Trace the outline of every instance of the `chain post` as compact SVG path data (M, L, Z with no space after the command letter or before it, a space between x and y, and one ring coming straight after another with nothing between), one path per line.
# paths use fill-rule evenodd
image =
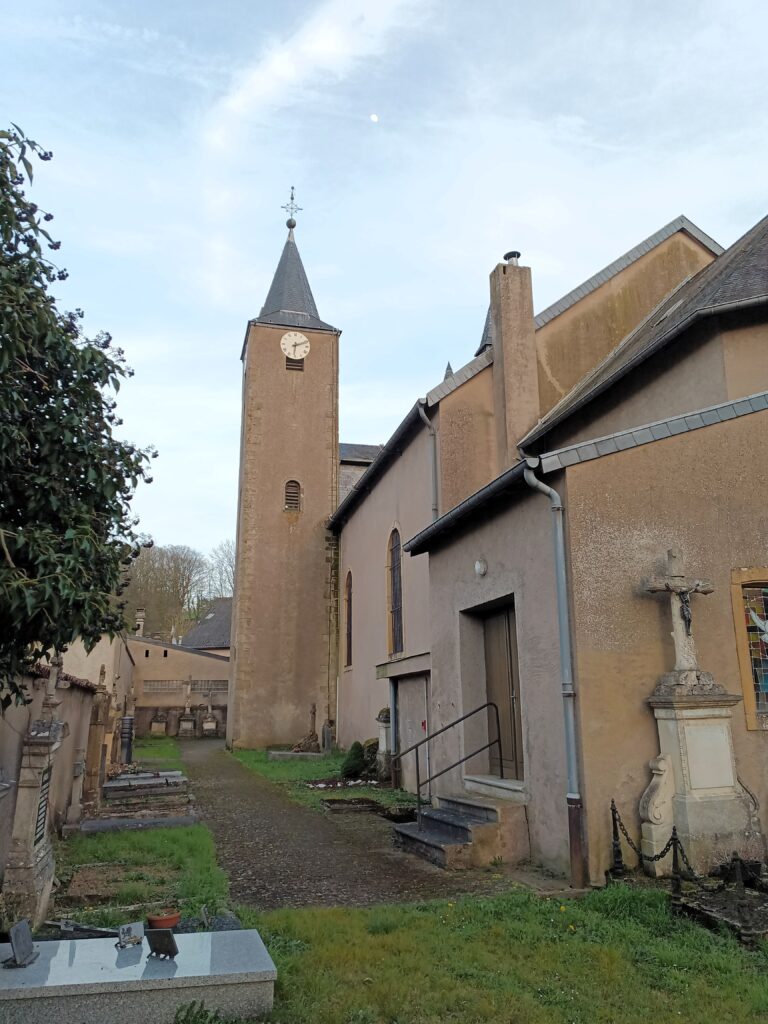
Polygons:
M680 842L677 832L676 826L673 826L671 839L672 847L672 864L671 895L672 909L673 913L680 913L682 905L682 888L679 855Z
M612 866L610 870L610 874L615 877L623 877L626 873L626 869L623 858L619 833L618 812L614 798L611 803L612 837Z

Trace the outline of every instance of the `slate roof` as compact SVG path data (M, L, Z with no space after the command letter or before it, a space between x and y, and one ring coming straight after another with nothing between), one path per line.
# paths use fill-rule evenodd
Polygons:
M487 366L491 365L493 361L493 351L487 348L472 360L446 378L439 384L427 393L426 400L428 406L436 405L444 398L476 375Z
M723 247L699 228L684 215L680 215L663 227L535 316L535 327L539 329L574 305L583 298L617 275L645 254L679 231L683 231L718 256L724 252ZM494 329L489 306L480 344L475 354L479 355L484 349L492 345Z
M334 327L320 320L315 302L294 237L293 229L290 230L266 299L258 317L251 322L255 323L320 330L335 331Z
M368 464L372 463L381 449L381 445L360 444L348 443L340 443L339 448L339 452L340 462L347 463Z
M670 345L685 331L702 318L735 310L768 303L768 217L765 217L714 261L683 283L669 295L593 370L582 379L519 443L523 448L540 440L555 426L580 409L649 357Z
M209 610L203 618L183 636L180 642L181 646L200 650L230 647L232 608L232 597L215 599Z

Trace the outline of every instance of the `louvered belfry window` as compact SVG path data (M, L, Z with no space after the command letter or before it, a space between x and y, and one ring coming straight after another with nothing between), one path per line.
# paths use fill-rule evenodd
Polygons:
M399 531L395 528L390 535L388 555L389 593L389 626L390 654L403 652L402 584L401 565L401 541Z
M303 372L304 370L304 359L294 359L286 356L286 369L294 371Z
M294 480L289 480L285 486L285 491L284 506L285 510L300 511L301 505L301 488L299 482Z

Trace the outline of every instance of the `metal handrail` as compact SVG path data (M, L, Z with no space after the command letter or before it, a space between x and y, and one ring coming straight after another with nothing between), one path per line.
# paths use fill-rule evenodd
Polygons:
M433 739L471 717L489 708L493 709L495 715L497 731L496 738L483 746L459 759L447 767L423 780L420 779L420 765L418 752L416 753L417 813L417 826L419 831L423 831L422 818L422 811L421 788L455 768L459 765L496 745L498 745L500 778L504 778L503 756L501 740L499 711L496 703L489 701L435 731L405 750L392 756L393 761L401 760L404 756L427 744Z

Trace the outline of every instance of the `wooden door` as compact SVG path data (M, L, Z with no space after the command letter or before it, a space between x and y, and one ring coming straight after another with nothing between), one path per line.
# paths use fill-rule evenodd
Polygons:
M428 705L427 676L414 676L397 679L397 725L398 747L400 751L406 750L414 744L424 739L427 734ZM418 752L420 777L422 781L429 777L429 761L426 743L416 751L408 754L401 760L401 787L411 793L416 793L416 757ZM425 785L421 791L423 797L430 791Z
M499 748L495 744L489 751L489 761L491 773L514 779L522 780L524 776L521 715L520 708L516 634L514 607L510 606L484 619L484 634L487 700L496 704L499 712L500 735L503 761L499 760ZM489 741L496 737L496 717L492 709L488 708Z

